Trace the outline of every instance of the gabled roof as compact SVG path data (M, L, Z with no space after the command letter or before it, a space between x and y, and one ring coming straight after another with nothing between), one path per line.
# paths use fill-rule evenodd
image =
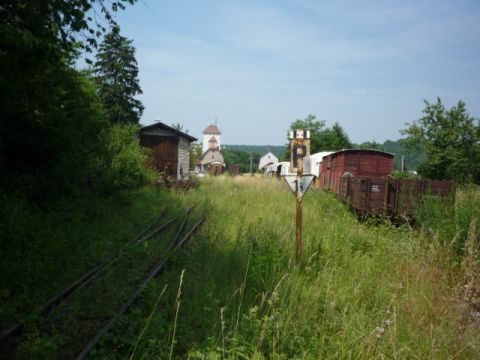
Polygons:
M272 156L276 158L276 156L270 151L268 152L261 157L261 158L265 158L265 157L269 158L273 157Z
M334 152L326 156L332 156L332 157L342 153L356 153L354 152L361 153L367 153L367 152L380 154L383 155L394 157L394 154L392 153L387 152L379 150L373 149L343 149L336 152Z
M315 162L321 162L323 158L324 157L329 155L335 152L333 151L324 151L316 153L310 155L310 159Z
M220 159L223 164L223 156L219 150L217 149L208 149L201 155L199 159L200 163L204 164L205 165L211 163L219 162ZM206 159L207 155L210 155L208 154L214 155L214 158L212 159Z
M197 141L198 139L190 135L176 129L161 122L156 122L156 123L146 126L140 128L139 131L140 132L147 130L161 129L169 131L187 139L191 142Z
M214 149L210 148L208 149L201 154L199 158L200 160L204 159L207 154L209 153L213 153L217 152L221 154L221 153L218 149Z
M209 141L210 142L214 143L212 142L218 142L216 138L213 136L212 136Z
M221 131L219 129L216 125L211 124L207 126L203 132L203 134L208 134L221 135Z

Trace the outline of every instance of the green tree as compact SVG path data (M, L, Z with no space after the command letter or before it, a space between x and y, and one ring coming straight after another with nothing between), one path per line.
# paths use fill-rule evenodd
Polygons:
M319 142L320 146L315 152L320 151L334 151L344 149L352 148L352 144L349 139L348 135L337 121L331 128L327 128L320 132Z
M325 128L325 120L317 120L315 115L310 114L304 119L296 119L290 126L290 130L300 129L309 130L310 132L310 143L311 153L314 153L322 151L329 151L340 150L346 148L351 148L352 144L349 139L348 135L337 121L331 128ZM286 159L290 159L290 149L288 145L285 154ZM289 132L287 132L287 139L289 135Z
M419 174L428 178L454 180L460 182L480 182L480 128L477 120L467 113L464 102L460 101L448 111L438 97L436 103L429 103L426 99L422 117L410 124L406 123L408 127L399 132L407 137L401 141L409 150L421 150L425 155L426 161L418 167Z
M261 155L257 153L239 150L223 149L222 152L226 166L234 164L240 165L240 172L245 173L250 172L250 161L252 157L252 162L253 172L258 171L258 165Z
M325 120L316 120L316 115L310 114L304 119L296 119L290 126L290 131L293 131L297 129L302 129L306 131L310 131L310 144L312 153L316 152L321 151L322 147L321 139L322 133L325 127ZM290 160L290 149L287 145L286 154L286 158ZM289 130L287 133L287 140L289 137Z
M96 166L102 150L98 135L104 131L106 124L102 108L97 98L93 84L71 67L81 50L91 51L96 45L96 39L104 29L88 15L95 13L99 22L111 25L115 24L111 14L134 0L111 1L108 9L101 0L38 0L34 1L20 0L5 0L0 7L0 90L2 94L0 101L0 186L5 186L12 181L25 187L29 193L46 195L49 190L59 194L63 188L83 183Z
M132 41L120 35L120 27L115 25L105 37L99 48L93 70L98 89L99 96L105 107L110 124L138 124L144 109L142 103L134 97L142 93L139 83L137 63L135 57L135 49L132 45Z
M108 129L104 143L106 148L103 157L103 173L99 175L106 180L107 185L104 189L108 191L130 188L135 188L145 184L154 178L154 172L146 168L149 158L147 149L141 149L137 136L139 125L128 125L116 124Z
M197 164L197 162L202 154L202 147L200 144L196 143L191 143L190 146L189 151L190 157L190 165L189 163L190 169L193 169Z
M175 130L181 131L187 134L189 133L189 130L187 129L184 130L184 126L179 123L175 123L175 122L171 124L172 128L177 129Z

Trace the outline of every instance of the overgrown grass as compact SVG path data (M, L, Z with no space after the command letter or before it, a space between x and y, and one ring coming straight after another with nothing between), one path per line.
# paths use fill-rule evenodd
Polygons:
M480 342L478 324L469 316L480 310L476 308L479 267L475 255L476 230L465 231L478 216L478 189L460 189L455 200L455 212L441 204L427 204L419 214L419 228L394 227L388 223L361 222L331 194L315 190L309 191L304 200L304 239L303 266L298 270L294 265L294 199L283 182L255 177L219 178L202 180L201 188L186 195L162 193L158 195L150 190L130 194L123 207L117 199L105 208L113 211L115 215L100 210L91 216L59 220L60 212L47 222L40 216L34 222L37 232L25 231L23 242L30 236L46 244L51 237L56 245L38 253L40 246L30 249L24 244L25 257L34 259L32 264L26 261L16 280L8 267L22 251L13 247L1 269L11 273L1 286L9 291L6 303L1 307L4 315L40 302L75 276L66 264L74 264L77 271L87 269L110 249L127 240L149 222L166 203L177 209L207 196L210 212L206 222L182 253L177 253L165 272L147 287L141 299L91 353L91 357L101 359L127 358L253 359L386 358L415 359L478 358ZM92 292L79 300L77 306L90 302L90 314L107 315L100 310L92 299L98 297L103 304L113 304L111 293L123 300L136 279L159 250L152 245L148 248L132 252L112 279L117 278L108 287L92 286ZM42 340L43 348L35 347L35 341L26 342L22 350L25 358L72 357L81 342L70 343L71 332L86 326L74 323L64 331ZM469 239L468 262L450 243L461 236ZM55 279L57 274L61 277L45 290L40 288L43 280ZM12 222L9 228L17 234L23 234L24 226ZM41 259L51 259L52 253L61 258L53 265L43 264ZM45 274L35 274L35 263L47 270ZM47 340L53 342L52 349L45 351ZM26 214L24 224L36 216ZM464 249L462 240L452 242ZM12 219L22 219L11 210ZM27 302L29 292L37 294Z
M420 226L427 236L440 243L444 246L451 247L455 254L460 255L464 254L464 246L472 222L476 223L476 236L480 238L480 228L479 224L480 216L480 191L477 186L472 185L459 187L454 195L447 199L441 199L434 197L430 198L426 198L422 206L417 209L416 217Z
M206 180L200 190L208 194L212 210L207 222L186 252L177 258L172 269L150 287L140 307L144 317L131 313L111 336L124 343L132 342L144 330L135 352L135 359L169 358L173 329L175 323L174 357L197 359L252 359L387 358L416 359L477 358L480 344L478 328L467 320L459 309L462 303L457 290L462 280L462 269L450 248L432 240L430 233L415 229L359 222L333 195L314 190L308 193L304 201L304 248L302 269L294 267L294 200L284 184L271 179L243 178ZM168 288L145 329L145 314L150 314L164 285ZM184 270L180 309L176 319L177 291L181 269ZM115 357L107 346L100 350L98 358ZM126 348L124 355L132 354Z
M114 197L100 198L87 192L83 197L64 199L40 208L32 206L21 200L3 197L0 226L0 326L1 332L19 320L25 321L26 333L19 344L17 353L4 352L3 356L31 359L35 358L48 359L56 356L60 358L72 358L89 335L79 336L89 324L74 323L67 318L67 325L63 324L60 331L38 332L36 315L24 318L45 303L50 298L131 240L158 218L162 210L166 210L162 222L179 214L185 205L190 205L193 200L182 195L151 188L121 193ZM73 299L73 307L77 310L81 309L85 318L108 317L131 292L136 283L158 257L165 241L173 236L175 230L172 225L169 230L161 236L129 248L116 266L108 269L101 282L95 282Z

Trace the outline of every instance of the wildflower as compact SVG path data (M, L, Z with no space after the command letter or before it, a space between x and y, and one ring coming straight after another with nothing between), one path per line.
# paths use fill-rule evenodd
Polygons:
M476 311L470 313L470 318L471 316L472 320L480 320L480 312Z
M383 321L383 324L387 327L391 325L392 323L393 325L393 320L389 319L387 319Z
M274 291L273 293L272 291L272 294L270 298L267 302L269 306L273 307L276 302L277 302L278 298L278 293Z
M385 333L385 329L381 327L377 327L375 330L375 334L377 338L381 338L384 334Z

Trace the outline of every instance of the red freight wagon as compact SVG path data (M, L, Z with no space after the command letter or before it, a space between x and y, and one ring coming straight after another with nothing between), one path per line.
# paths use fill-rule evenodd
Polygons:
M393 169L393 154L388 153L376 150L350 149L336 152L324 157L321 164L320 181L320 187L324 189L329 189L338 194L340 190L340 180L344 177L361 177L384 178L391 174Z

